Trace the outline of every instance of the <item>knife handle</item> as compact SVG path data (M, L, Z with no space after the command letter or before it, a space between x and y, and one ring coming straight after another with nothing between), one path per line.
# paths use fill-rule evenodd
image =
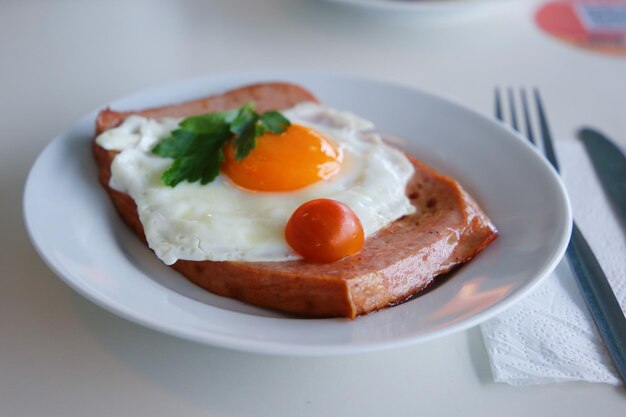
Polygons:
M604 273L582 233L574 221L570 243L566 251L566 255L584 299L600 334L610 353L617 371L622 380L626 383L626 321L622 310L612 290Z

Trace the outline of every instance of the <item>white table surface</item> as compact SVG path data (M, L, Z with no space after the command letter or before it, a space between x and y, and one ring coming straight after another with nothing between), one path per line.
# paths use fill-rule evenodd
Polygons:
M312 0L136 1L4 1L0 6L0 194L0 416L272 416L417 416L531 416L622 416L626 409L626 391L605 385L573 383L517 388L493 382L479 328L407 348L353 356L310 359L263 356L209 347L163 335L120 319L80 297L54 276L32 249L20 217L24 179L36 156L53 137L84 114L114 98L150 86L208 73L261 68L305 68L341 71L400 82L445 96L487 114L492 112L492 89L495 83L541 87L554 133L561 140L572 140L574 129L584 122L600 126L608 134L626 141L626 59L592 54L550 39L534 28L531 18L535 2L504 1L489 11L420 15L367 13Z

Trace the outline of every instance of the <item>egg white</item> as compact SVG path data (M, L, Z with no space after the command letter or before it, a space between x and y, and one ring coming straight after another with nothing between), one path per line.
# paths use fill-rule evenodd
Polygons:
M179 259L198 261L287 261L301 258L289 246L284 238L284 227L294 210L305 202L319 198L330 198L347 204L359 217L367 237L399 218L416 210L405 195L406 185L415 169L403 153L385 144L379 135L371 132L374 127L372 123L350 113L336 110L314 103L303 103L282 112L293 123L307 126L330 138L343 155L343 162L339 173L329 180L319 182L305 188L288 192L256 192L244 190L236 186L224 175L219 175L215 181L206 185L184 182L170 188L162 184L161 175L172 163L172 159L156 156L150 152L154 146L176 128L180 119L153 120L138 116L130 116L118 127L103 133L95 141L106 149L120 151L112 162L110 186L114 189L129 195L135 200L149 246L164 263L172 264Z

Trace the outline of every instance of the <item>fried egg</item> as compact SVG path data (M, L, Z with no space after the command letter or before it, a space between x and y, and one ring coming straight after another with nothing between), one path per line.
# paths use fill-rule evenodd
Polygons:
M416 211L405 194L406 186L414 171L413 165L402 152L384 143L370 122L351 113L337 110L315 103L303 103L282 112L292 123L283 134L265 133L258 138L256 147L244 160L236 161L232 149L227 147L220 175L209 184L183 182L173 187L165 186L160 177L170 166L173 160L155 155L150 150L177 128L181 119L170 118L155 120L131 115L119 126L101 134L95 141L104 149L119 151L111 166L111 188L130 195L135 201L149 246L164 263L173 265L177 260L258 262L302 259L287 243L284 236L285 226L293 212L302 204L313 199L327 198L339 201L350 207L360 219L366 238L401 217Z

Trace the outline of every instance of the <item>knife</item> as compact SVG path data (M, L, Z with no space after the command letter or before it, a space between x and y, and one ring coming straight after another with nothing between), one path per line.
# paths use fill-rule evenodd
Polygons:
M589 128L582 128L577 134L582 141L592 161L595 170L605 191L615 210L623 226L626 230L626 158L620 149L604 135L596 130Z

